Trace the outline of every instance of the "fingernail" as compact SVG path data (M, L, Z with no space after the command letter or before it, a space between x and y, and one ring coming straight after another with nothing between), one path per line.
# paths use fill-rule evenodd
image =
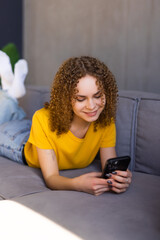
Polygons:
M112 174L116 175L118 173L116 172L112 172Z
M111 176L111 174L106 174L105 176L108 178L112 177Z
M108 184L112 184L112 183L109 179L107 182Z

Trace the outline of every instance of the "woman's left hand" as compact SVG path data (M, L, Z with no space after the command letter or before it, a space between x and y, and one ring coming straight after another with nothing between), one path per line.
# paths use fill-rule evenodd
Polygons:
M129 170L125 171L118 171L118 170L110 174L111 175L107 181L108 184L111 190L112 191L117 193L121 193L126 191L130 184L132 180L132 174Z

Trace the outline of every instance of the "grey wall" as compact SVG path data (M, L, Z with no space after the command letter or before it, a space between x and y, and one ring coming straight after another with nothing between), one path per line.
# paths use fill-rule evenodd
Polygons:
M43 85L50 85L59 66L64 60L72 56L89 55L97 57L108 65L116 77L120 89L126 89L160 92L160 0L44 0L24 0L24 57L28 60L29 66L29 73L26 84Z

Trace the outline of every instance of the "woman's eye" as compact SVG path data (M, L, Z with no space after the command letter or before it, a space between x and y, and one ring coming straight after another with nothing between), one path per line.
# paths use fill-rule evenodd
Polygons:
M101 96L101 94L97 95L96 94L95 98L100 98Z
M86 99L77 99L79 98L75 99L79 102L82 102Z

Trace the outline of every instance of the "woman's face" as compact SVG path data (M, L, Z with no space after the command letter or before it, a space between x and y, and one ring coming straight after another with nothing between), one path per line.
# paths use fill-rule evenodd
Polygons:
M92 77L94 76L87 75L86 76L79 79L79 83L77 85L77 89L76 87L77 92L72 101L72 106L74 114L74 120L79 120L84 121L89 123L95 121L99 118L99 116L103 110L105 105L106 99L105 101L105 96L100 89L99 89L97 84L96 83L96 78Z

